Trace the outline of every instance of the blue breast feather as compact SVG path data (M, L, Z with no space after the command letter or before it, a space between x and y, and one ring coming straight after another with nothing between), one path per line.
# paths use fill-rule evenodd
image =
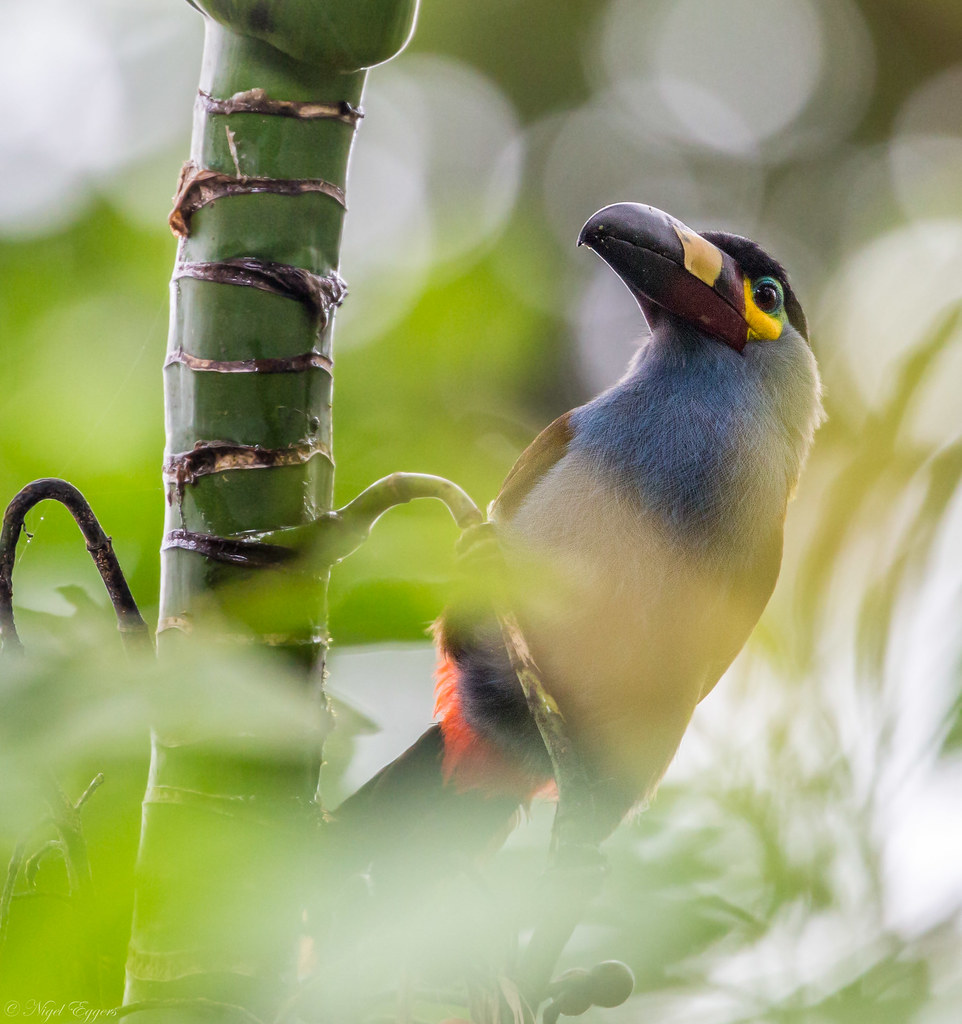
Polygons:
M692 329L676 330L666 339L655 337L643 348L622 381L574 413L572 449L584 454L599 471L681 539L697 546L730 547L732 557L741 557L743 547L760 529L779 525L817 420L818 398L814 364L803 341L782 347L751 345L743 356Z

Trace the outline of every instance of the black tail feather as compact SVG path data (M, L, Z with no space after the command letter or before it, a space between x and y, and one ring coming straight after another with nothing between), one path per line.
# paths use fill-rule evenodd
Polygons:
M444 742L440 727L434 724L411 747L374 776L336 810L327 830L334 847L334 861L351 873L366 875L374 892L389 893L395 886L420 887L437 877L444 877L474 862L482 854L502 843L513 823L520 804L517 800L503 796L489 796L478 790L460 790L443 777Z

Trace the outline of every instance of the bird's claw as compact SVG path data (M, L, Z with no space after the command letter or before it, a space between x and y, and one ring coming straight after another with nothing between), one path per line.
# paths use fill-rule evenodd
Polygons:
M460 560L473 560L479 556L486 558L495 557L500 554L500 547L493 523L488 520L468 526L461 533L455 545L455 551Z

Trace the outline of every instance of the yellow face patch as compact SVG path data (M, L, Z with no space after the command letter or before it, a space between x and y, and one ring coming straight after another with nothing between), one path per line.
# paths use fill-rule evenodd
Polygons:
M782 322L759 309L753 298L751 282L745 277L744 284L745 308L744 318L749 326L749 340L775 340L779 338L782 331Z
M710 287L714 286L721 272L723 264L723 253L707 240L677 224L672 224L673 228L683 247L685 269Z

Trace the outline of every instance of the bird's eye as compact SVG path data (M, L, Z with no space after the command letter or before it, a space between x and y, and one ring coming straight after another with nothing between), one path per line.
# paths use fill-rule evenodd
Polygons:
M753 289L753 298L756 305L762 312L769 314L776 312L781 308L783 301L783 294L781 284L773 278L765 277L755 283Z

